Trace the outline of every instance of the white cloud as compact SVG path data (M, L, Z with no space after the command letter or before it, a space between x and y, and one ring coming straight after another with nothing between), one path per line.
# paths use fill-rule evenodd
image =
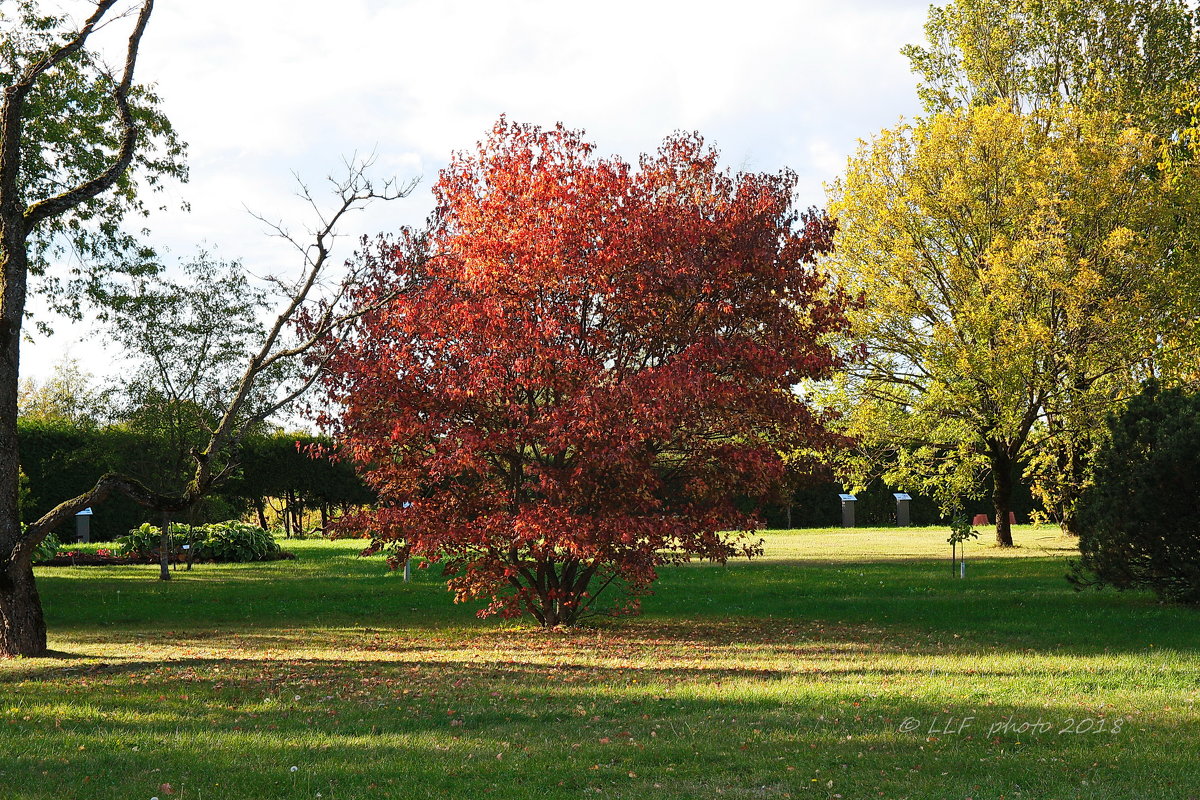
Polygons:
M430 210L429 187L452 151L472 146L502 112L517 120L585 128L600 150L634 158L676 129L698 130L723 150L727 163L736 168L798 171L802 203L822 204L822 183L832 180L859 139L917 110L912 76L898 49L920 38L929 0L742 0L738 3L672 0L620 0L586 4L547 0L289 0L209 0L158 4L144 41L138 77L156 83L170 118L191 149L192 182L180 190L194 211L159 215L152 220L156 239L184 257L203 240L265 272L287 266L288 251L265 237L244 206L276 219L303 220L294 196L293 170L316 186L351 153L377 151L379 172L424 177L414 196L353 219L348 238L421 221ZM72 337L64 335L27 350L26 372L42 375Z

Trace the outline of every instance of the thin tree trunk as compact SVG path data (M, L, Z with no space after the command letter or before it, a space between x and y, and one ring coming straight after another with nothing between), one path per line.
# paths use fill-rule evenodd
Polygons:
M170 553L169 512L163 511L161 516L160 551L160 580L166 581L171 580L171 576L169 568Z
M289 508L294 515L292 524L293 534L296 538L303 538L305 530L303 517L304 515L304 506L294 493L290 493L289 504Z
M188 548L186 556L186 566L185 571L191 571L195 559L196 545L195 530L194 523L189 522L189 527L187 539L188 541Z

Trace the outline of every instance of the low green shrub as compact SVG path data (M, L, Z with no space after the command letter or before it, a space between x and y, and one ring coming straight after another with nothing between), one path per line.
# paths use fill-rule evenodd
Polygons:
M49 533L34 550L33 559L34 562L45 561L54 558L62 544L58 537L53 533Z
M256 526L236 521L229 521L204 526L205 538L193 545L197 549L196 558L226 562L242 562L262 560L267 556L279 553L281 549L278 543L268 531Z
M193 527L173 522L169 529L171 539L170 546L173 552L179 553L183 545L190 545L194 559L224 562L245 562L265 560L280 553L281 549L271 532L253 525L234 520ZM146 523L118 540L121 554L142 557L156 556L159 552L161 540L159 528Z

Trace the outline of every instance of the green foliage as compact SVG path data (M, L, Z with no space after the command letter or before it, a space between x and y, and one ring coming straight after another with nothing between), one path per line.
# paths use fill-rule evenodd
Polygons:
M130 169L121 174L112 188L59 216L48 218L32 232L29 244L30 272L40 280L33 287L49 297L56 311L79 319L79 295L104 296L104 278L112 273L141 274L158 269L151 252L120 225L126 214L146 215L145 190L161 190L165 178L187 180L186 147L160 109L160 99L150 86L134 84L129 94L130 108L140 133ZM97 177L115 161L123 132L113 89L121 76L103 63L103 58L86 46L42 75L27 98L22 124L19 184L21 196L10 200L29 206ZM7 87L30 66L62 46L65 34L78 29L78 22L67 15L45 14L36 0L20 0L0 7L0 83ZM85 263L66 274L49 270L52 264L59 261Z
M927 44L907 46L903 51L920 77L919 93L930 113L1002 100L1019 109L1037 109L1065 103L1129 115L1140 125L1161 133L1170 128L1169 117L1174 103L1194 90L1200 62L1197 10L1180 0L952 0L942 6L932 6L926 28Z
M1200 395L1149 384L1120 415L1109 417L1110 442L1097 453L1094 484L1085 491L1080 502L1080 547L1082 558L1069 577L1077 586L1111 586L1121 590L1147 587L1165 600L1200 604L1200 517L1196 515L1195 489L1200 480Z
M193 527L178 523L170 524L171 549L176 552L183 545L187 544L194 548L194 557L198 560L239 563L263 560L280 552L281 548L271 533L261 528L234 520ZM158 554L161 542L161 528L145 523L118 540L121 554L148 557Z
M202 537L192 545L197 548L197 558L225 562L241 562L262 560L267 556L279 553L281 548L270 532L256 526L234 521L206 525L200 529Z
M54 533L50 533L34 548L33 561L36 562L48 560L54 557L62 543Z
M290 493L309 506L322 504L366 505L375 501L375 494L361 481L350 461L331 457L334 448L332 440L327 437L301 433L276 432L249 436L244 442L239 454L240 474L230 481L228 489L231 494L250 500L263 497L282 497ZM324 456L313 458L313 452L325 452Z
M112 391L96 385L95 375L83 368L79 360L67 357L57 363L52 373L44 382L38 383L31 379L23 380L18 392L18 414L24 419L45 421L62 420L80 427L95 426L111 416Z
M979 533L972 529L971 525L965 516L955 516L951 521L951 533L946 542L955 545L974 539L978 539Z
M91 488L102 474L112 471L123 471L129 462L155 445L121 427L97 427L89 425L77 425L66 419L22 418L17 421L22 471L27 475L26 492L22 508L25 523L33 522L57 504ZM113 496L107 500L92 519L92 537L97 540L109 540L147 519L147 512L123 496Z
M164 452L172 446L168 431L153 428L150 409L142 408L139 426L77 424L63 418L21 418L18 426L22 467L27 477L22 486L22 509L27 523L38 518L56 504L89 489L104 472L122 472L155 484L154 471L177 463ZM249 437L237 455L241 468L220 491L210 494L194 511L193 521L204 523L241 516L249 500L282 496L289 491L312 507L320 505L361 505L373 502L374 496L357 477L350 462L310 457L311 446L330 446L330 440L309 435L282 433ZM151 519L151 512L122 496L111 496L92 518L92 540L111 540Z
M128 534L117 539L121 555L134 555L148 557L158 552L161 542L161 529L149 523L144 523L138 527L130 530ZM185 543L188 532L188 526L173 522L170 526L170 547L175 550L179 545Z
M267 293L252 284L245 268L238 261L223 261L202 250L179 266L180 279L159 273L133 278L123 290L112 294L104 311L112 337L121 345L131 367L124 379L124 391L136 407L149 405L155 409L153 426L182 428L185 433L198 428L205 443L236 391L255 344L262 336L260 318L268 310ZM271 393L286 376L272 373L245 410L252 415L275 398Z

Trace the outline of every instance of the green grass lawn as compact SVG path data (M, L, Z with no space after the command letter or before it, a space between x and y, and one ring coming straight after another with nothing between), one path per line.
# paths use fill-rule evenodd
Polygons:
M643 614L560 634L474 617L475 606L453 605L435 570L417 570L410 585L377 560L358 560L356 542L289 542L299 560L256 565L200 566L168 583L155 581L156 566L39 569L54 658L0 661L0 799L93 798L201 800L205 798L775 798L1200 798L1200 610L1159 605L1149 594L1075 593L1063 578L1072 548L1052 530L1021 527L1014 552L969 544L967 580L952 577L945 529L799 531L766 535L766 558L725 566L691 565L665 570Z

